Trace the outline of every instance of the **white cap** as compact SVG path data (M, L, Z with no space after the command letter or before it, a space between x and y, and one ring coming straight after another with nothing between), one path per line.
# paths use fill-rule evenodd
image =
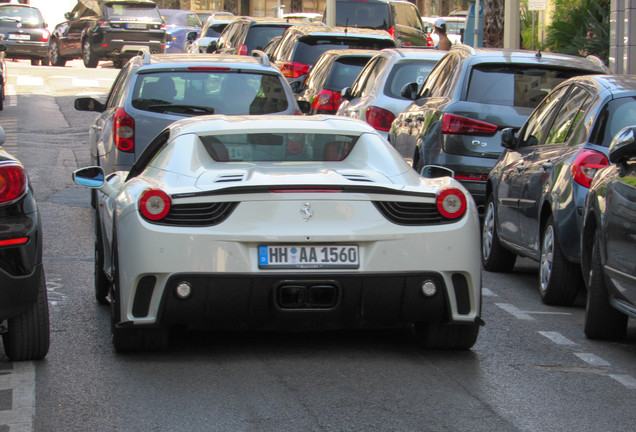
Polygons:
M446 25L446 21L442 18L437 18L435 21L434 26L438 28L441 28Z

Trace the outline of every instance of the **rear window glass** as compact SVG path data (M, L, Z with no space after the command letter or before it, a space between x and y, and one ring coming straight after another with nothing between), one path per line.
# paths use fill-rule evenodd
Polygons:
M388 30L390 21L389 18L389 7L388 3L378 3L354 1L340 1L336 3L336 26L343 26L367 28L383 30Z
M238 73L219 71L179 71L162 73L142 74L136 81L131 105L137 109L148 111L174 114L191 115L208 114L212 113L233 115L278 113L288 109L288 100L279 75L255 73Z
M420 86L422 85L436 64L437 60L428 60L426 61L404 61L396 64L392 69L386 82L384 93L388 96L395 98L407 100L401 94L402 89L407 83L416 82Z
M22 27L29 28L37 28L44 27L43 19L39 10L27 7L2 7L0 10L0 24L13 23L17 26L18 22Z
M565 80L574 76L589 74L589 72L574 70L539 68L529 66L523 67L516 67L496 65L481 65L472 69L467 96L467 101L488 104L518 107L535 108L552 89Z
M596 129L593 133L591 142L602 146L608 147L615 135L623 128L629 126L633 126L636 122L636 97L625 97L610 101L603 109L596 124Z
M229 23L222 23L224 24L219 24L211 25L207 30L205 36L208 37L219 37L222 32L228 24Z
M283 25L277 26L261 26L255 25L250 28L247 34L245 43L250 53L254 50L263 50L267 43L275 37L282 35L288 27Z
M383 39L344 37L337 38L321 37L305 37L300 40L295 49L292 61L308 65L313 65L319 56L326 51L333 49L367 49L378 50L395 47L394 41L390 39Z
M135 18L146 18L152 20L161 20L161 17L157 8L152 6L139 4L114 3L106 6L107 16L113 18L120 18L124 17Z
M340 161L346 158L353 148L359 136L333 134L295 133L282 133L249 133L241 134L209 135L200 137L205 149L214 160L220 162L255 162L308 161Z
M341 58L333 63L329 76L325 85L326 90L340 91L345 87L350 87L364 67L370 58Z
M460 31L465 28L465 21L448 21L447 19L446 23L447 29L447 34L460 34Z

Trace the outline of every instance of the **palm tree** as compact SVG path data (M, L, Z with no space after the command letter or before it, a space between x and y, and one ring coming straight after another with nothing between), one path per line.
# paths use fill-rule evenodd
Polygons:
M483 0L483 12L484 20L483 25L484 29L483 42L485 47L490 47L499 48L503 47L504 19L504 6L505 0Z

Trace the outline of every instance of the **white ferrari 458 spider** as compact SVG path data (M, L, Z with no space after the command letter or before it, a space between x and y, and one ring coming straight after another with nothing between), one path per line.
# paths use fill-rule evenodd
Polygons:
M73 175L76 184L100 190L96 215L95 292L98 301L111 304L113 346L118 351L166 348L171 327L250 330L314 330L371 328L412 328L425 348L468 349L476 342L481 321L481 280L479 224L475 205L466 190L451 177L425 178L416 173L390 144L366 123L341 117L319 116L205 116L175 122L155 138L129 172L116 172L106 176L100 167L79 168Z

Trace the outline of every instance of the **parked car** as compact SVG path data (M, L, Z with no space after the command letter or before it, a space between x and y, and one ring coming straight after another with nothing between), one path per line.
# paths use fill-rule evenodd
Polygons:
M56 25L51 37L49 48L49 57L53 66L64 66L68 60L81 58L86 68L96 68L100 60L112 60L114 65L119 68L142 49L155 53L165 53L166 36L165 25L154 1L146 0L100 0L84 1L80 0L71 12L65 13L65 21Z
M414 101L392 124L388 140L407 157L412 157L415 170L419 170L425 165L439 165L454 170L456 179L460 180L471 193L479 208L483 210L486 200L486 179L501 153L501 130L508 127L520 128L532 111L555 86L570 77L595 73L606 73L607 69L599 58L586 58L561 54L489 48L476 49L462 44L453 46L439 62L421 86L413 82L402 95Z
M4 107L5 92L5 88L7 81L7 68L5 60L5 56L6 46L0 42L0 112Z
M422 22L419 10L413 3L405 0L366 0L362 1L336 0L336 17L335 22L336 26L365 28L388 31L395 39L397 47L418 46L433 46L431 35L426 30ZM327 23L327 9L323 15L323 22Z
M107 174L119 170L128 170L155 136L169 124L182 118L213 113L231 115L256 114L300 114L296 100L289 86L279 70L270 64L266 56L207 55L169 54L153 55L146 53L131 60L119 73L104 104L93 98L83 97L75 100L75 108L84 111L93 111L99 113L89 132L89 146L92 164L101 166Z
M263 50L269 41L275 37L282 35L288 27L298 24L311 24L298 20L286 20L281 18L263 17L237 17L225 28L219 37L215 47L213 41L208 51L209 52L244 55L250 55L255 50Z
M197 32L201 30L202 24L197 14L192 11L187 10L169 9L160 9L161 16L165 23L166 33L166 38L165 53L182 53L186 52L187 35L193 31Z
M359 119L368 123L387 139L388 132L393 121L399 113L406 109L412 100L402 96L401 91L406 84L416 82L421 86L437 62L444 56L445 52L422 48L394 48L381 50L365 67L351 86L342 89L342 102L336 114Z
M2 335L5 354L11 361L26 360L37 360L45 357L49 348L49 319L44 267L42 263L42 226L33 190L24 166L14 157L5 151L2 146L6 138L4 129L0 126L0 331Z
M103 249L95 251L105 259L98 270L114 281L110 288L112 341L117 351L163 348L169 343L169 327L221 329L308 330L368 328L415 328L426 348L467 349L474 345L479 333L481 301L478 222L475 205L460 184L448 176L429 180L416 174L387 142L365 123L341 117L317 116L248 116L232 118L217 115L176 121L157 136L129 172L118 172L108 178L101 167L87 167L73 173L76 184L99 189L98 224Z
M303 85L298 93L298 99L301 110L305 111L309 114L335 114L342 100L340 92L343 88L350 86L367 63L377 52L376 50L341 49L343 50L330 50L323 53L311 69ZM301 102L306 102L304 110Z
M228 15L228 13L219 13L217 14L211 14L204 23L200 31L191 31L186 35L187 40L185 48L185 51L189 53L204 53L208 52L208 46L213 42L217 42L220 35L230 22L234 19L234 15Z
M6 57L13 59L26 59L30 60L32 65L36 65L41 64L45 66L49 64L49 58L48 51L50 34L40 10L35 7L21 4L0 4L0 34L4 35L3 42L7 48L6 53Z
M584 331L587 337L593 339L621 339L625 337L629 317L636 318L636 244L636 141L636 126L631 126L620 131L609 146L609 161L613 164L597 173L587 195L583 210L583 220L581 242L581 264L587 288L587 300Z
M511 271L517 255L525 256L540 262L539 292L544 303L552 305L571 305L584 285L581 270L581 229L584 201L595 173L601 168L608 165L608 147L613 137L623 128L634 123L636 118L636 76L598 75L572 78L557 86L536 109L517 133L512 129L503 130L501 136L504 151L487 179L485 191L488 196L483 228L482 263L487 271Z
M385 31L381 31L359 28L328 27L323 25L311 25L307 26L292 26L284 33L282 38L272 55L273 61L290 83L294 91L298 91L306 78L310 69L315 63L322 53L329 50L338 49L365 49L378 50L395 47L395 40Z

